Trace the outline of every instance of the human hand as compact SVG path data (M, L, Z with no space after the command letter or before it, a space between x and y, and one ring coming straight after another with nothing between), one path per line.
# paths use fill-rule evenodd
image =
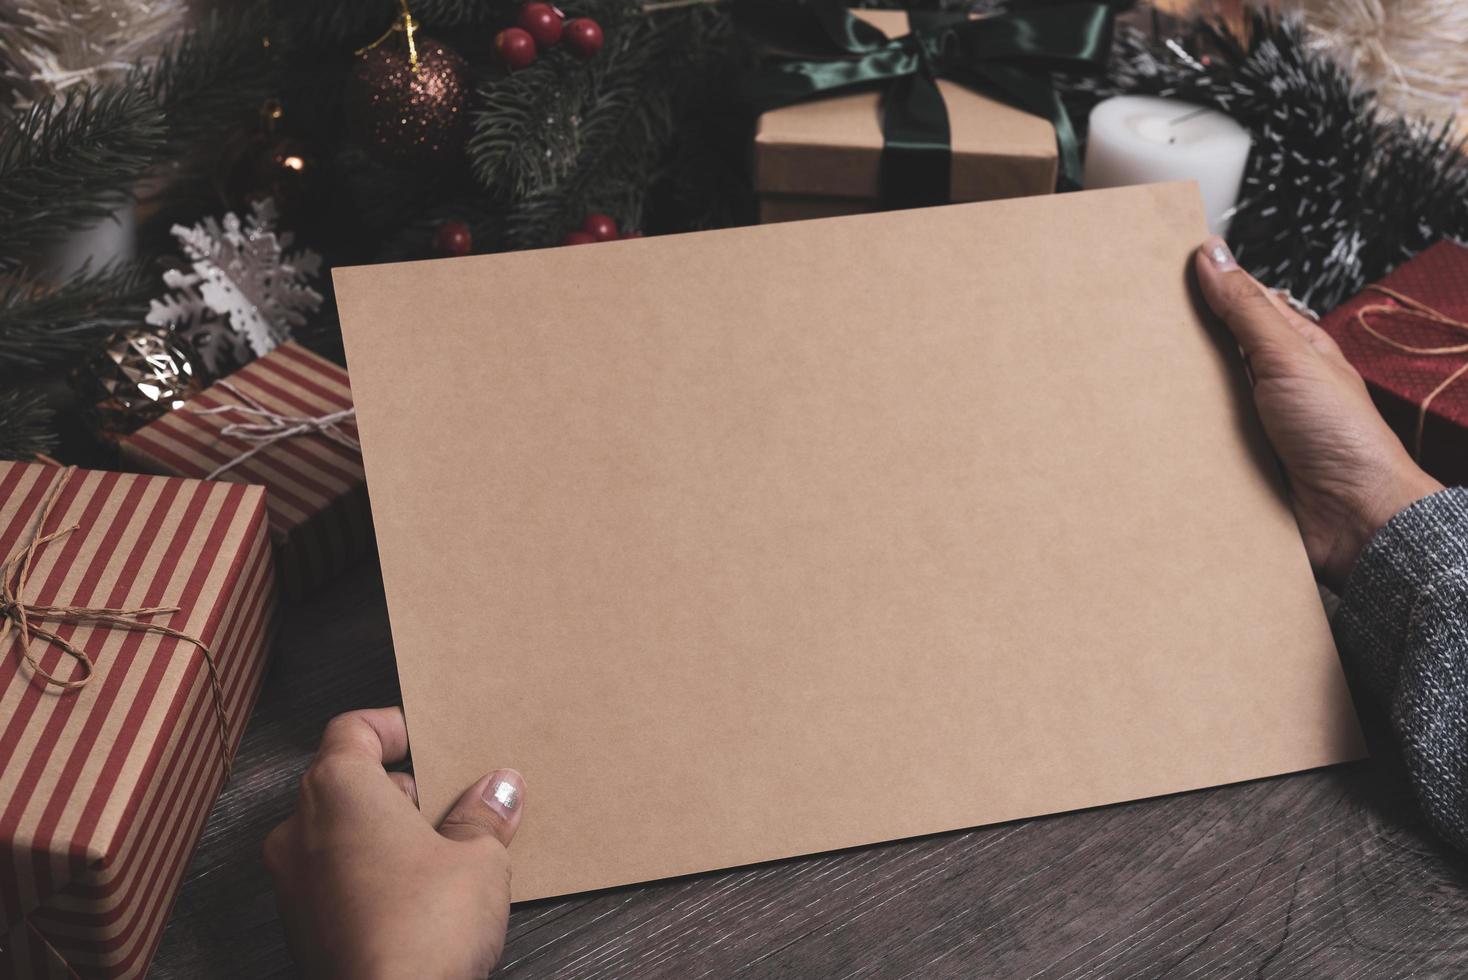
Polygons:
M1254 380L1254 397L1264 428L1287 473L1293 507L1311 563L1324 583L1339 591L1367 542L1393 515L1416 500L1442 489L1442 485L1421 470L1380 416L1363 382L1330 336L1240 269L1222 239L1213 236L1198 249L1195 265L1207 305L1226 322L1247 357Z
M482 778L465 792L436 831L418 810L413 777L383 768L406 757L408 746L404 716L399 707L356 711L338 716L328 724L314 762L302 778L297 811L266 838L264 850L290 947L309 976L368 978L480 978L489 974L502 953L510 902L510 860L506 850L518 824L524 796L523 780L515 770L499 770Z

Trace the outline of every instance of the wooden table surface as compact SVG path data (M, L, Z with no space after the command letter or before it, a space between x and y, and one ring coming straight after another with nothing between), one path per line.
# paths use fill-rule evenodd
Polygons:
M1135 803L517 907L512 916L506 956L496 977L1018 977L1297 977L1367 978L1468 976L1468 864L1424 833L1389 750L1370 762ZM386 612L376 567L369 564L284 615L271 674L236 761L234 778L211 815L152 969L155 979L293 976L259 851L264 834L291 809L296 787L326 720L340 711L398 701Z

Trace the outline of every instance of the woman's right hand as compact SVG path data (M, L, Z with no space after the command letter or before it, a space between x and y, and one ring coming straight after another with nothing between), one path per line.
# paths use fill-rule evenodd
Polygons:
M303 778L296 812L269 835L265 843L265 860L273 879L288 941L307 977L398 978L478 978L488 976L502 953L510 904L510 860L507 850L520 820L525 783L515 770L496 770L471 786L436 829L419 810L413 777L384 768L405 759L409 745L403 712L397 707L353 711L330 721L315 760Z
M1369 539L1397 512L1419 499L1442 489L1442 485L1421 470L1380 416L1362 380L1329 335L1272 294L1239 267L1221 238L1211 238L1199 248L1195 262L1205 300L1229 327L1247 357L1254 379L1254 397L1264 428L1287 473L1293 508L1313 567L1326 584L1339 591Z

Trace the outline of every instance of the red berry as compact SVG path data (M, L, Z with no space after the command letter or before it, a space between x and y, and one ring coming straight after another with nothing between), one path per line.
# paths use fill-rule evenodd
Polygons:
M564 39L573 53L584 59L592 59L601 49L604 41L602 29L596 21L590 18L574 18L565 24Z
M533 63L536 57L536 44L531 35L521 28L511 27L500 31L495 37L495 47L502 62L511 70L517 70L528 66Z
M592 213L587 216L582 225L582 230L591 236L597 241L608 241L618 239L619 231L615 220L606 214Z
M586 231L576 230L569 233L563 241L563 245L576 245L594 243L598 240Z
M551 4L542 2L532 2L522 5L518 19L518 26L531 35L540 51L547 49L560 42L564 24L564 16L560 10Z
M469 227L461 221L446 221L439 226L436 232L434 242L436 252L441 256L463 256L469 254L472 247L472 237Z

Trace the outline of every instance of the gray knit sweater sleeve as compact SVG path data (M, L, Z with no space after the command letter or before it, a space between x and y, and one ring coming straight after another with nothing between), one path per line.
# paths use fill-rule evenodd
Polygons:
M1468 488L1454 488L1432 495L1403 510L1381 529L1363 552L1346 585L1335 621L1338 643L1349 668L1389 712L1411 780L1424 811L1435 829L1458 848L1468 850Z

